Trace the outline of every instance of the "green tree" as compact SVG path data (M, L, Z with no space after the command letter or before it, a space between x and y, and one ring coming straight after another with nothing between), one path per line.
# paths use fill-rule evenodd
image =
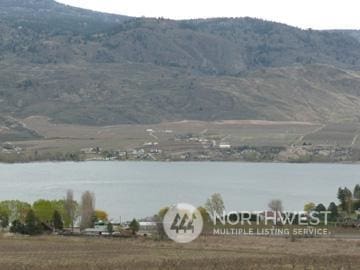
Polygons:
M20 221L18 220L14 220L11 225L10 230L11 233L14 233L25 234L25 228L24 224Z
M356 200L360 200L360 185L358 184L357 184L354 189L353 195Z
M351 213L352 209L352 194L350 190L349 189L345 187L346 188L340 188L339 187L337 196L340 202L340 205L343 211L345 211L349 214Z
M55 210L51 201L42 199L33 203L33 207L32 208L37 218L42 222L50 224L51 221L53 217L53 214Z
M163 220L165 216L169 209L169 207L165 207L161 209L160 208L158 215L160 217L161 221Z
M316 207L315 203L311 202L307 203L304 205L304 211L308 213L314 210Z
M41 223L37 217L36 217L35 213L31 208L27 214L25 219L24 230L26 234L33 235L37 235L42 233L42 227Z
M9 216L8 212L4 209L1 209L0 207L0 227L3 229L7 228L9 224Z
M135 219L133 219L129 225L129 227L131 230L133 235L137 235L135 234L140 230L140 226L139 222Z
M61 214L60 215L59 211L55 210L53 214L52 221L53 225L55 230L63 230L63 220Z
M325 218L325 215L322 213L320 213L326 211L326 207L322 204L321 203L319 204L315 207L314 211L318 212L317 214L321 221L322 219L322 222Z
M326 211L326 207L322 204L321 203L317 205L314 210L318 212L322 212Z
M360 200L355 200L353 203L353 211L360 211Z
M207 224L211 222L210 216L207 210L203 207L199 207L198 210L200 213L204 222L204 224Z
M165 216L169 209L169 207L165 207L161 209L160 209L157 215L153 216L155 217L153 218L156 223L157 232L158 234L159 240L163 240L166 236L165 229L164 231L163 221Z
M328 211L331 212L329 216L329 220L332 221L336 221L339 215L338 213L338 209L337 205L333 202L331 202L328 208Z
M24 223L26 215L31 208L31 205L25 202L20 201L16 200L6 200L8 201L4 201L0 202L0 208L8 214L9 220L11 222L15 220L18 220Z
M7 228L9 225L9 212L5 209L0 207L0 227L3 229Z

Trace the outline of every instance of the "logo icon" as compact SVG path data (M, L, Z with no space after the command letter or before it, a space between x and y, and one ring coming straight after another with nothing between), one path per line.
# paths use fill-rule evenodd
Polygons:
M191 205L185 203L181 203L171 207L167 212L164 218L163 223L164 228L165 232L169 238L176 242L181 243L188 243L194 240L201 234L203 227L203 220L201 215L197 208Z

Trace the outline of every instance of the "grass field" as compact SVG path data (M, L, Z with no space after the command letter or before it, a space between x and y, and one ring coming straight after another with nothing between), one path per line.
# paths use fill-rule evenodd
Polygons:
M288 239L278 238L228 237L203 237L190 244L182 245L167 241L160 242L147 239L105 239L57 237L40 237L32 238L28 237L0 238L0 269L15 270L21 269L32 270L50 269L54 270L115 269L129 269L133 270L142 269L257 269L325 269L329 270L348 269L359 269L360 261L360 241L321 239L300 239L293 242Z

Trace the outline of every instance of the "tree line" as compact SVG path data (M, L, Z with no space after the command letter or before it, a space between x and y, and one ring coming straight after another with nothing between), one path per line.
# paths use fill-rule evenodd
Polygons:
M65 228L69 228L73 231L76 223L79 222L81 231L87 228L92 228L97 221L108 221L108 214L104 211L95 209L95 196L92 192L87 191L82 194L80 203L75 200L74 197L73 191L68 190L65 198L61 200L50 200L40 199L31 204L17 200L0 201L0 227L3 229L10 226L10 232L31 235L41 234L47 231L51 232L56 231L60 231Z

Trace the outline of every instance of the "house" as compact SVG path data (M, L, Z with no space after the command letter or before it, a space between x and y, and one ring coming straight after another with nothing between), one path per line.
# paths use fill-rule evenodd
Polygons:
M87 235L97 235L108 234L108 223L103 221L99 221L95 223L94 228L88 228L83 231L84 234Z
M231 149L231 145L228 143L223 142L219 144L219 148L222 149Z

